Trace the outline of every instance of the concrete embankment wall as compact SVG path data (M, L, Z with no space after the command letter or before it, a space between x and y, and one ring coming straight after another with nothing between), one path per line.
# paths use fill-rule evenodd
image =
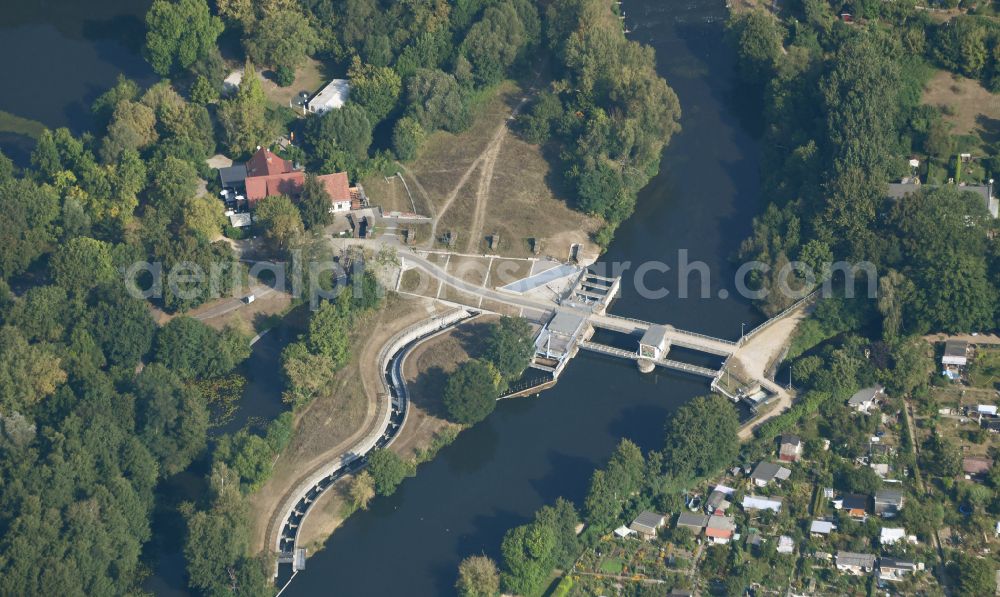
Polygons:
M282 530L297 506L323 479L332 475L371 451L388 428L392 413L392 399L390 390L384 376L394 357L408 345L424 336L431 334L469 316L469 312L464 309L456 309L441 316L426 320L403 330L391 339L379 353L379 362L380 382L383 389L378 398L378 421L373 431L337 458L332 460L306 479L298 484L279 510L281 517L278 521L278 527L273 531L275 535L273 545L276 552L281 553ZM304 513L296 529L295 538L297 544L299 533L311 508ZM405 400L405 387L399 399Z

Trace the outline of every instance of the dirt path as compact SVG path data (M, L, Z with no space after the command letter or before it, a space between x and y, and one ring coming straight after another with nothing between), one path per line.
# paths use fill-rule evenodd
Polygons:
M795 394L766 378L767 371L786 349L799 323L807 316L811 309L804 306L770 325L749 340L732 357L743 369L749 377L760 381L765 388L777 394L777 399L770 411L753 420L739 431L739 439L744 440L751 438L755 428L764 422L783 413L791 407Z
M490 190L495 168L506 133L506 126L504 126L481 158L483 160L478 187L475 198L475 206L472 223L469 232L466 252L475 253L483 230Z
M919 465L918 439L914 422L915 418L911 403L907 396L904 400L904 408L903 413L910 437L910 446L913 459L913 466L914 480L922 495L927 495L927 491ZM936 576L942 584L942 588L950 595L949 588L946 584L947 575L944 569L946 560L939 534L939 529L935 527L933 535L934 543L939 558Z
M922 338L929 343L944 342L951 340L965 341L971 344L990 345L1000 345L1000 336L993 334L981 334L974 336L970 334L963 334L951 335L941 333L937 334L932 334L926 335Z
M516 117L530 97L526 93L506 117L504 123L497 128L489 142L479 155L475 158L439 207L435 207L427 196L428 203L432 212L432 225L430 237L425 246L432 246L437 234L437 230L440 220L453 204L475 171L481 167L473 222L467 243L470 252L477 245L476 239L481 235L486 212L486 207L492 178L503 141L508 131L508 123ZM403 168L421 191L426 197L426 193L415 175L404 167Z
M398 164L402 171L406 173L415 188L426 204L429 212L427 215L435 219L437 215L437 209L433 202L432 202L428 193L416 176L402 163L398 163ZM400 175L401 181L403 177Z
M427 242L428 247L432 245L437 233L437 227L442 217L448 210L457 198L459 194L474 173L483 161L485 155L489 153L492 146L499 143L502 139L503 134L506 132L506 123L497 130L489 143L476 159L472 162L468 168L445 199L441 206L435 210L436 212L433 217L431 232L430 237ZM416 178L411 175L411 178Z

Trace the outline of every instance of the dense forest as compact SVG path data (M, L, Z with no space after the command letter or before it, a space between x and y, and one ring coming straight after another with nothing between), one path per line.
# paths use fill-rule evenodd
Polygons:
M763 288L774 287L777 271L790 261L801 261L822 273L822 264L838 260L867 261L876 265L884 332L887 337L931 331L965 332L994 329L999 322L1000 246L995 239L996 221L989 217L983 199L955 185L936 187L929 184L907 201L889 200L886 185L911 174L908 160L918 155L926 165L928 182L933 182L936 164L952 161L958 148L943 121L942 108L921 103L922 90L937 66L971 76L985 76L995 60L986 61L987 48L997 46L991 20L967 15L939 24L907 3L864 3L863 19L848 24L835 16L839 7L822 0L803 0L789 4L781 19L760 10L733 19L729 29L740 57L740 73L761 103L764 193L771 201L741 250L741 259L758 259L772 265L772 273L756 281ZM790 300L773 291L761 306L773 313L787 305ZM982 158L988 178L998 171L1000 146Z

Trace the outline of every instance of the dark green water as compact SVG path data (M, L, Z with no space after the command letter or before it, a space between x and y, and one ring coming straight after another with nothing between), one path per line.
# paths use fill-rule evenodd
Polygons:
M113 85L119 73L144 84L153 83L155 76L140 54L144 38L144 16L150 0L29 0L5 3L0 15L0 55L8 57L3 66L3 83L0 87L0 110L43 123L49 128L68 127L77 134L90 127L90 103L102 92ZM24 136L0 132L0 149L19 164L26 164L34 140Z
M642 376L631 364L584 353L569 366L557 387L536 398L504 401L487 421L464 434L389 498L377 498L370 511L351 517L293 581L284 595L450 595L459 561L469 554L484 553L498 559L500 541L507 528L528 521L536 509L562 496L581 502L594 467L602 466L620 437L629 437L648 450L661 446L664 420L675 407L708 390L705 380L663 372ZM734 86L732 53L722 43L725 10L722 0L639 0L624 4L633 38L655 47L661 71L681 99L684 127L665 152L660 173L642 193L635 216L621 228L605 259L609 262L660 260L675 268L679 249L687 249L689 260L702 260L711 268L713 297L723 288L734 295L729 258L750 230L750 221L759 209L757 145L740 124L738 93ZM7 66L7 84L0 88L0 109L56 126L87 127L89 102L121 72L142 79L150 74L136 51L141 41L141 16L148 3L101 0L87 3L38 2L0 18L0 47L21 57L21 64ZM754 324L760 318L743 299L676 299L676 273L647 276L647 283L674 291L661 300L644 299L627 283L613 313L672 324L682 328L735 339L743 322ZM164 575L149 586L161 595L181 591L180 559L166 557L159 569ZM267 380L260 380L246 407L280 398L267 395ZM9 137L0 136L0 146L9 154L16 148ZM268 343L260 346L259 354L274 353ZM179 537L162 545L167 552ZM271 368L276 380L279 369L276 361ZM255 369L268 367L255 359Z

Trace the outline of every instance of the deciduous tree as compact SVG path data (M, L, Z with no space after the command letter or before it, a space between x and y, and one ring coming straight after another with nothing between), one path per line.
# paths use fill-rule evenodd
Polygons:
M317 48L320 42L319 38L306 17L295 3L288 3L286 6L266 11L260 19L253 22L244 38L244 44L251 59L256 63L270 66L276 69L286 69L293 71L303 63Z
M500 380L500 374L489 362L480 360L471 360L463 363L449 376L444 391L443 400L450 418L458 423L467 424L475 424L485 419L495 408Z
M407 98L413 115L425 131L444 129L450 132L460 132L469 126L470 118L467 104L463 92L454 76L435 69L419 69L407 82Z
M374 488L377 493L384 496L391 495L405 478L413 474L413 466L400 458L397 454L387 449L377 449L370 454L368 461L368 470L374 480Z
M483 358L493 364L502 377L504 382L509 383L518 380L530 363L535 351L531 326L524 318L502 317L498 323L491 325L487 338Z
M356 475L353 479L349 490L352 503L355 509L367 510L369 503L375 496L375 484L374 479L368 471L363 471Z
M724 397L714 394L709 396L699 397L681 407L672 415L667 424L665 447L663 453L665 472L677 478L698 477L711 474L734 460L739 450L739 441L737 435L739 424L735 409Z
M196 388L184 384L179 377L161 365L155 363L145 367L135 380L133 386L137 404L137 430L152 454L159 460L162 472L168 476L184 469L205 446L208 426L208 413L202 396Z
M55 239L54 221L59 214L59 201L52 189L47 187L40 187L26 179L13 178L0 181L0 278L5 278L22 273L36 259L44 253Z
M458 577L455 587L460 597L493 597L499 593L499 573L495 562L487 556L469 556L460 563L458 571Z
M221 19L212 15L206 0L155 0L146 15L146 57L155 71L162 76L190 68L198 61L203 59L216 49L216 41L224 28Z
M359 57L355 56L348 74L351 84L350 97L351 101L356 102L364 108L371 123L378 123L387 117L395 108L400 96L402 88L402 82L400 77L394 69L384 66L379 67L362 63Z
M290 248L295 240L301 236L304 229L299 209L285 195L277 195L264 198L257 203L254 212L257 226L262 232L265 240L272 250L282 253Z

